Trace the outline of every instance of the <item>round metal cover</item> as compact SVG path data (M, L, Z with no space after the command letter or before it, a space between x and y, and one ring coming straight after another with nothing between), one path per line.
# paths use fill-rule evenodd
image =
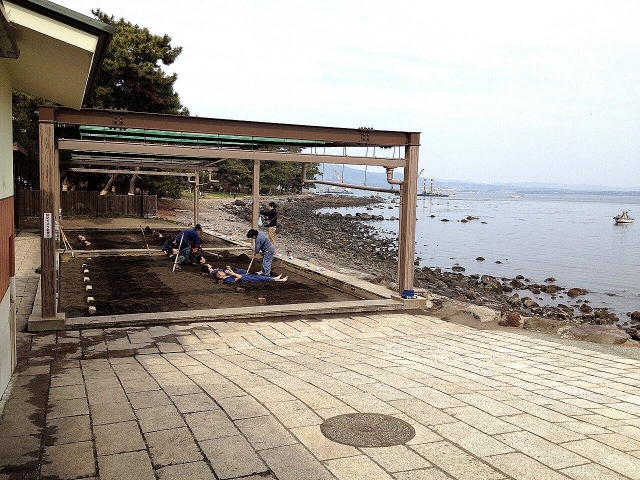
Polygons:
M341 415L329 418L322 423L320 427L321 431L325 437L338 443L359 447L385 447L403 444L415 437L415 430L411 425L404 421L388 415L369 413L354 413Z

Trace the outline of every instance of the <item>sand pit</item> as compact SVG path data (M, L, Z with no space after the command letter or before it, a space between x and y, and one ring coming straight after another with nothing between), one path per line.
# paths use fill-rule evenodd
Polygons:
M65 229L65 233L73 249L80 251L119 250L127 249L130 250L146 250L148 244L150 250L159 251L164 243L164 238L153 237L150 233L143 236L141 229L133 230L130 229L126 230L111 231L95 229ZM206 233L200 234L204 248L216 248L233 247L233 244L221 238ZM164 236L174 235L185 229L184 228L166 229L162 229L161 232Z
M73 257L68 254L61 255L59 310L64 312L68 318L89 316L88 306L95 306L95 315L113 315L211 309L221 309L262 305L284 305L300 303L331 302L358 300L357 296L313 281L292 271L286 271L274 261L273 275L281 273L289 276L289 282L278 282L219 284L210 276L204 277L200 274L200 266L183 266L182 271L172 273L173 260L163 255L130 254L100 254L96 252L79 252ZM212 254L205 255L208 262L215 267L247 268L251 258L245 254L238 255L228 252L221 252L218 259ZM117 232L117 242L129 242L128 237ZM258 271L261 263L255 260L251 271ZM100 239L106 244L107 236L101 232ZM93 301L87 302L88 296L93 297ZM91 290L86 290L87 285L91 286Z

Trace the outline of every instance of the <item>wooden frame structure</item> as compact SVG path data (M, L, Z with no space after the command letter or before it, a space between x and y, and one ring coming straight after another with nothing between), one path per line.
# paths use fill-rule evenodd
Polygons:
M119 158L147 156L158 169L176 169L176 163L184 162L184 169L189 169L189 162L196 160L218 161L231 158L253 160L253 216L256 229L258 216L260 160L302 163L303 182L333 184L337 183L305 179L306 163L343 164L385 167L390 185L399 185L399 190L339 184L343 186L367 190L391 192L400 194L398 270L399 292L413 289L414 273L415 231L420 133L414 132L382 131L365 128L343 128L242 121L131 112L115 110L76 110L67 108L43 106L40 110L39 125L41 212L42 237L41 242L41 284L42 318L55 318L57 314L57 263L55 239L52 233L60 203L59 150L70 150L99 155L119 155ZM152 143L142 141L86 140L75 138L64 138L62 132L70 126L101 126L109 130L146 129L156 131L202 134L245 139L246 144L230 146L221 142L217 145L187 145ZM398 149L398 158L346 155L347 149L352 147ZM280 140L283 144L310 148L312 153L290 153L267 147ZM194 198L194 224L198 217L197 167ZM317 154L319 148L332 151L342 148L344 154ZM403 168L403 180L393 179L394 168ZM149 167L149 159L145 161L130 165ZM113 159L104 159L101 165L114 165ZM167 159L171 159L171 167L167 166Z

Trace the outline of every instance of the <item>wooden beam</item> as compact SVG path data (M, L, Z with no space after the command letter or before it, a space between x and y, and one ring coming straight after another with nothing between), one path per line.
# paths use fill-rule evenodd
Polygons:
M199 175L200 171L195 169L194 197L194 216L193 223L195 227L199 222L199 195L200 191L199 182Z
M259 195L260 185L260 160L254 160L253 171L252 195L253 199L252 212L252 228L258 230L259 207L260 193Z
M55 224L58 214L56 210L56 191L59 187L56 182L58 166L58 151L55 147L54 124L40 122L39 127L40 188L41 200L41 216L41 300L42 318L55 318L57 313L56 297L57 289L56 249L55 240Z
M366 191L372 191L386 193L398 194L401 192L397 189L388 188L380 187L375 187L363 185L349 184L338 182L319 180L305 180L304 183L310 183L326 185L342 187L343 188L356 189Z
M413 289L414 275L415 240L416 220L417 189L418 173L418 164L419 146L408 146L406 149L406 157L407 163L404 169L404 179L400 195L400 200L398 256L398 276L399 292Z
M119 174L128 175L132 174L139 175L170 176L187 177L193 176L192 172L162 172L135 170L106 169L94 168L70 167L68 171L76 172L91 173L96 173Z
M250 160L260 160L305 163L315 163L361 165L391 167L391 168L404 167L406 163L405 159L333 155L304 154L230 149L187 146L174 146L151 144L145 144L129 142L102 142L86 140L76 140L60 139L57 146L61 150L74 150L85 152L124 153L138 155L144 154L164 157L207 158L225 159L230 158Z
M40 120L48 120L60 123L101 126L117 129L131 128L168 131L241 136L311 141L320 146L348 146L352 145L367 146L403 146L419 140L419 135L414 132L407 132L376 130L371 128L344 128L246 121L145 113L111 110L98 110L86 109L78 110L62 107L40 107Z

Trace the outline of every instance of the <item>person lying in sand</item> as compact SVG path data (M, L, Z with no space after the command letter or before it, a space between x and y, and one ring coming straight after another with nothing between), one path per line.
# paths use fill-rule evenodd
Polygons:
M225 270L221 268L213 268L211 264L203 264L201 268L201 275L204 276L214 276L216 272L221 272Z
M228 265L223 272L221 269L213 273L214 278L218 280L222 280L223 283L228 283L241 282L245 283L266 282L273 281L280 282L284 282L288 280L288 277L279 275L276 277L270 277L262 275L250 274L244 269L236 269L235 273Z

